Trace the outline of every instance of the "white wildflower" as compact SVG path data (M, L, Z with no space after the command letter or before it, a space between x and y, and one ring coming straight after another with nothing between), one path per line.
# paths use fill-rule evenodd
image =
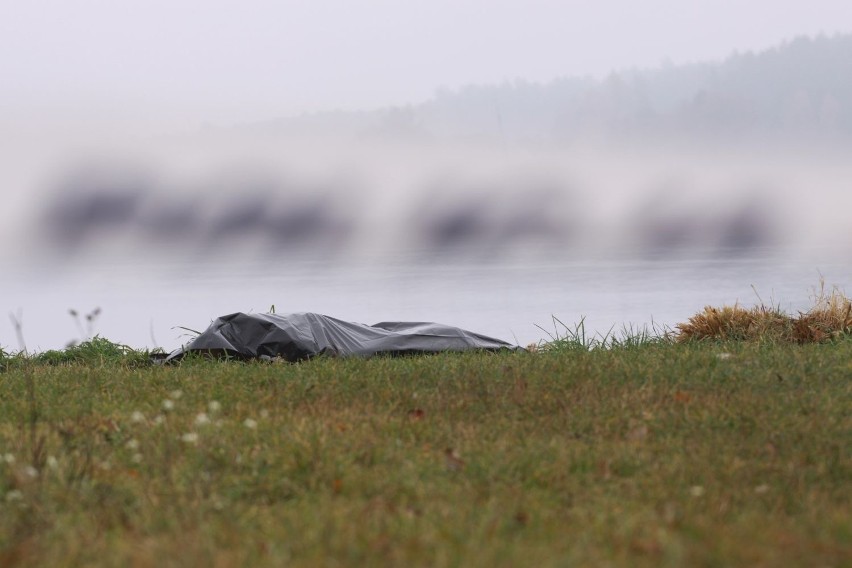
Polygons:
M138 440L134 439L130 439L125 445L125 447L129 450L135 450L139 448L139 444Z
M716 355L717 359L722 360L726 360L732 358L733 356L731 353L727 352L721 352L723 353L719 353Z
M17 461L14 455L10 453L7 453L3 455L3 461L4 461L8 464L13 464Z
M132 423L144 423L145 421L145 416L142 412L137 410L132 412L130 419Z
M769 486L766 484L762 484L755 487L754 491L759 494L763 494L769 491Z
M58 462L57 458L51 455L46 458L46 463L47 467L53 470L57 469L58 467Z
M143 458L142 454L140 453L136 453L131 457L132 462L137 463L137 464L142 462Z
M210 413L215 413L221 410L221 405L218 401L214 400L213 400L208 403L208 409Z
M262 409L260 412L260 416L262 419L266 419L268 418L270 414L268 410L266 409Z
M152 422L156 425L160 425L164 423L165 421L165 416L161 415L157 415Z
M162 409L165 411L170 411L174 409L174 401L171 399L165 399L162 403Z
M205 425L210 423L211 421L209 417L206 413L202 412L203 413L198 413L195 418L195 424L198 425Z
M247 418L243 423L244 426L249 429L256 429L257 427L257 421L253 419L249 418Z
M39 473L37 469L33 466L31 465L27 465L23 470L24 474L29 477L34 479L38 477Z
M186 443L193 444L197 443L198 439L198 434L194 432L186 432L181 437L181 441Z
M171 392L169 396L172 400L176 400L180 399L183 395L182 391L179 389L178 389L171 391Z
M704 495L705 491L705 489L701 486L695 485L697 486L692 486L690 489L690 494L694 497L700 497Z

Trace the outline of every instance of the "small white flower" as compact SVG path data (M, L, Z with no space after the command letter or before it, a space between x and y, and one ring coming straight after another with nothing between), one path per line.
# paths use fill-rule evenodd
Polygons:
M58 460L53 455L47 457L46 462L47 467L53 470L57 469L58 465Z
M175 408L174 407L174 401L171 399L165 399L162 403L162 409L165 411L170 411Z
M213 413L217 412L221 409L221 405L218 401L214 400L213 400L208 403L208 408L209 412Z
M704 495L705 491L705 489L701 486L695 485L697 486L692 486L690 489L690 494L694 497L700 497Z
M729 359L734 356L730 353L726 352L721 352L723 353L719 353L716 355L717 359L721 360L725 360Z
M135 450L139 448L139 444L138 440L134 439L130 439L125 445L126 448L130 450Z
M177 389L172 391L171 392L169 396L172 400L177 400L181 398L183 394L181 390Z
M165 416L161 415L157 415L152 422L156 425L160 425L164 423L165 421Z
M131 460L135 463L141 463L143 459L143 457L141 453L137 453L132 456Z
M23 493L19 490L12 490L6 493L6 502L20 501L23 497Z
M4 461L8 464L13 464L17 461L14 455L10 453L7 453L3 455L3 461Z
M132 423L144 423L145 421L145 416L142 412L137 410L132 412L130 419Z
M195 418L195 424L198 425L204 425L209 424L211 420L207 414L202 412L203 413L198 413Z
M186 443L193 444L197 443L198 439L198 434L194 432L186 432L181 437L181 441Z
M37 469L33 466L32 465L28 465L23 469L24 474L33 479L38 477L39 473Z
M268 418L270 414L268 410L266 409L262 409L260 412L260 416L262 419L266 419Z
M243 423L246 428L251 429L256 429L257 427L257 421L254 420L250 418L247 418Z
M762 484L755 487L754 491L759 494L763 494L769 491L769 486L766 484Z

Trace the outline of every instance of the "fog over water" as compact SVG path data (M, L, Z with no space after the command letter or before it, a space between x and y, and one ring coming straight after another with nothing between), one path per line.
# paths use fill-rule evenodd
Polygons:
M216 316L235 311L313 311L367 323L385 320L437 320L527 344L548 337L536 324L552 331L551 315L570 325L584 317L590 334L625 325L674 325L707 304L772 301L790 309L803 309L821 273L831 285L849 283L852 234L847 219L852 168L829 149L737 147L695 150L669 146L550 149L388 142L356 145L283 140L251 142L212 137L163 143L155 153L140 148L69 157L49 172L43 171L4 232L3 266L8 311L21 311L28 348L56 348L81 334L66 310L103 308L93 327L99 334L137 346L178 347L183 331L175 326L203 329ZM3 346L16 347L12 325L0 331Z
M202 329L215 317L236 311L316 312L365 323L394 320L439 321L524 344L548 338L556 318L572 326L583 319L590 334L646 325L673 326L708 304L771 302L789 310L805 309L819 278L847 289L852 281L852 187L852 35L836 34L811 13L810 28L778 23L777 36L719 46L696 39L689 58L659 63L652 51L639 50L633 67L610 51L609 68L583 69L580 60L566 56L561 76L519 49L514 65L531 69L526 80L505 81L485 74L447 83L425 66L421 79L434 90L412 95L391 80L370 92L342 74L311 79L304 69L293 69L294 99L279 84L256 82L281 98L252 98L249 80L239 92L198 71L180 75L178 62L199 64L198 57L175 48L172 72L139 71L150 80L150 97L122 91L125 71L73 40L70 62L88 88L50 67L42 46L14 63L0 63L16 81L4 94L0 136L4 204L0 211L0 309L20 321L29 350L57 348L93 333L137 347L175 348L186 339L183 328ZM353 91L311 106L297 100L319 92L323 79ZM0 325L0 347L8 351L21 348L13 324ZM167 52L154 50L148 58L127 53L127 63L164 63ZM194 33L206 36L225 24L204 17ZM226 58L218 63L237 83L241 72ZM508 25L491 22L483 37ZM442 67L459 78L466 68ZM493 17L513 12L502 6ZM796 38L790 29L812 34Z
M159 145L156 152L140 148L120 153L75 156L50 170L42 170L6 226L9 242L27 242L27 247L9 247L3 252L5 260L45 260L53 266L84 265L94 258L131 256L142 264L166 261L214 264L228 260L272 264L292 258L363 261L401 257L485 261L600 258L629 253L639 258L696 256L729 257L776 249L795 256L813 250L840 257L849 253L852 231L847 223L848 187L852 164L844 162L845 148L785 146L769 149L753 144L696 149L671 144L646 147L609 145L558 149L535 149L445 144L438 146L397 141L346 143L299 140L225 141L198 138Z

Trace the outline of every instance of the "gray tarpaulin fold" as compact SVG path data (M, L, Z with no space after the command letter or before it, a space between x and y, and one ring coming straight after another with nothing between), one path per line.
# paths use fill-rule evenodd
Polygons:
M322 354L366 357L382 354L422 354L448 351L522 349L509 343L454 327L435 323L409 322L382 322L372 326L344 321L314 313L298 313L286 315L235 313L217 318L208 328L188 344L170 354L166 361L175 360L190 352L201 352L226 355L247 359L266 359L281 358L288 361L299 361Z

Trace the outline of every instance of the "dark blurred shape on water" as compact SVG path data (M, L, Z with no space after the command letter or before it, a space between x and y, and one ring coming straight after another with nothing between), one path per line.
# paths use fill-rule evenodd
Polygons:
M38 226L46 228L41 233L47 248L57 250L64 256L84 253L109 244L111 239L119 238L124 246L141 249L166 247L166 251L177 254L225 257L231 254L244 254L246 248L258 254L279 254L303 248L333 251L343 246L354 228L353 208L343 209L344 200L336 196L337 188L327 187L307 191L286 186L268 178L262 183L250 179L230 180L229 184L213 183L192 194L188 188L161 187L147 179L114 172L73 176L61 181L48 195Z
M653 192L634 214L634 228L639 246L646 252L656 255L677 254L697 249L713 249L718 255L738 255L778 244L780 215L770 193L756 189L744 189L732 192L722 199L713 199L713 195L689 195L689 187L667 184L663 189Z
M89 240L110 236L111 232L124 230L138 223L138 212L151 187L149 182L142 177L137 177L124 172L120 174L90 171L73 174L62 181L45 207L43 223L46 227L50 244L66 251L84 248Z
M747 194L746 200L720 220L719 245L721 249L746 252L761 247L771 246L777 243L781 229L779 220L779 216L771 199L766 197L765 192L758 192Z
M421 203L413 207L409 214L421 246L433 254L474 253L498 259L506 249L525 249L571 247L571 239L581 228L581 218L576 209L578 203L571 203L572 192L556 181L545 183L529 180L509 184L494 182L489 186L479 187L451 182L436 186L427 186L420 197Z
M156 171L143 175L114 168L67 176L45 198L40 226L44 245L65 257L120 248L125 253L148 251L158 255L165 251L187 259L282 256L307 252L324 258L370 246L393 252L419 251L431 257L444 255L499 260L507 254L545 255L570 255L602 243L650 255L680 254L714 248L716 254L737 254L778 243L779 211L770 191L745 188L720 193L698 192L687 184L657 184L655 189L625 194L622 222L605 211L594 218L597 194L589 189L582 192L560 178L491 177L471 180L449 177L437 182L397 187L389 193L343 181L292 183L286 175L238 176L182 187L160 181ZM393 200L392 208L370 219L368 213L378 202ZM365 235L375 236L367 245Z

